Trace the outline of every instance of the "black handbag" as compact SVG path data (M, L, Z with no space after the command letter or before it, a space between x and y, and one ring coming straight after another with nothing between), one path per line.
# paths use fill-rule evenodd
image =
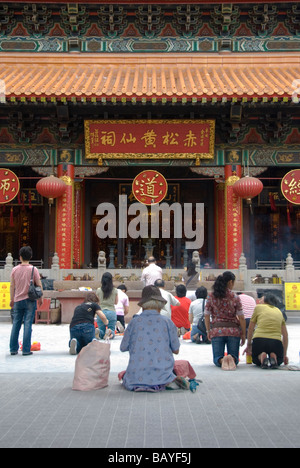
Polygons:
M29 287L28 292L28 299L32 301L34 301L42 297L43 293L42 288L34 285L33 276L34 268L33 266L32 271L31 278Z
M206 335L207 333L205 322L204 314L205 304L205 299L203 299L202 308L202 315L198 322L197 327L200 331Z

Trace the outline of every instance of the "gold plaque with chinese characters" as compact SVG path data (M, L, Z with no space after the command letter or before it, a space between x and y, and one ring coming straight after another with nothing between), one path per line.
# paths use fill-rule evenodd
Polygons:
M90 159L98 159L99 166L103 163L103 159L194 159L198 166L201 159L214 159L215 120L123 120L119 121L103 120L85 120L85 158Z

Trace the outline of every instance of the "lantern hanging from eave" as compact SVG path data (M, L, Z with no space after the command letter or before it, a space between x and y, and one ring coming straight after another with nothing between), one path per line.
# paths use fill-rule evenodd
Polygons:
M67 187L65 183L62 179L58 178L53 175L49 176L39 180L36 185L36 188L39 194L48 199L49 206L49 210L50 210L55 198L57 198L63 195Z
M255 197L260 194L263 189L263 184L259 179L247 175L247 176L243 177L236 182L234 183L233 188L234 193L241 198L246 199L247 203L251 205L251 199Z

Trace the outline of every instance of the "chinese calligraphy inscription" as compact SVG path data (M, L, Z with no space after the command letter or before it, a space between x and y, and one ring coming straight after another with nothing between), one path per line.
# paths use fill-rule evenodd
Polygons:
M20 187L19 180L18 178L11 170L7 169L0 168L0 204L4 204L8 203L14 199L17 195L19 191Z
M281 189L282 193L287 200L291 203L295 204L300 205L300 169L296 169L287 173L283 178L281 182Z
M87 159L97 159L100 165L104 159L195 159L196 165L200 163L200 159L214 159L215 120L135 120L131 121L127 120L112 121L106 120L85 120L85 146Z
M165 197L167 193L168 189L168 184L163 175L156 171L152 170L146 170L137 175L134 180L132 186L132 192L137 200L139 202L146 205L150 205L160 203Z

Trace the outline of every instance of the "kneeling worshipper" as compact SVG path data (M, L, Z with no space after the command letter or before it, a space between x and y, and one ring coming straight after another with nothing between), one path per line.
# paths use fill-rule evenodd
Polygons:
M141 301L137 304L143 309L141 314L133 317L126 329L119 349L123 352L129 351L130 358L127 369L119 374L119 378L126 389L132 391L141 391L156 392L168 389L189 389L193 392L198 384L195 379L196 375L193 369L187 361L175 361L173 356L179 354L180 343L177 334L177 329L173 322L168 317L160 315L160 311L167 301L162 297L160 290L155 286L147 286L143 289ZM176 367L180 371L176 372Z

